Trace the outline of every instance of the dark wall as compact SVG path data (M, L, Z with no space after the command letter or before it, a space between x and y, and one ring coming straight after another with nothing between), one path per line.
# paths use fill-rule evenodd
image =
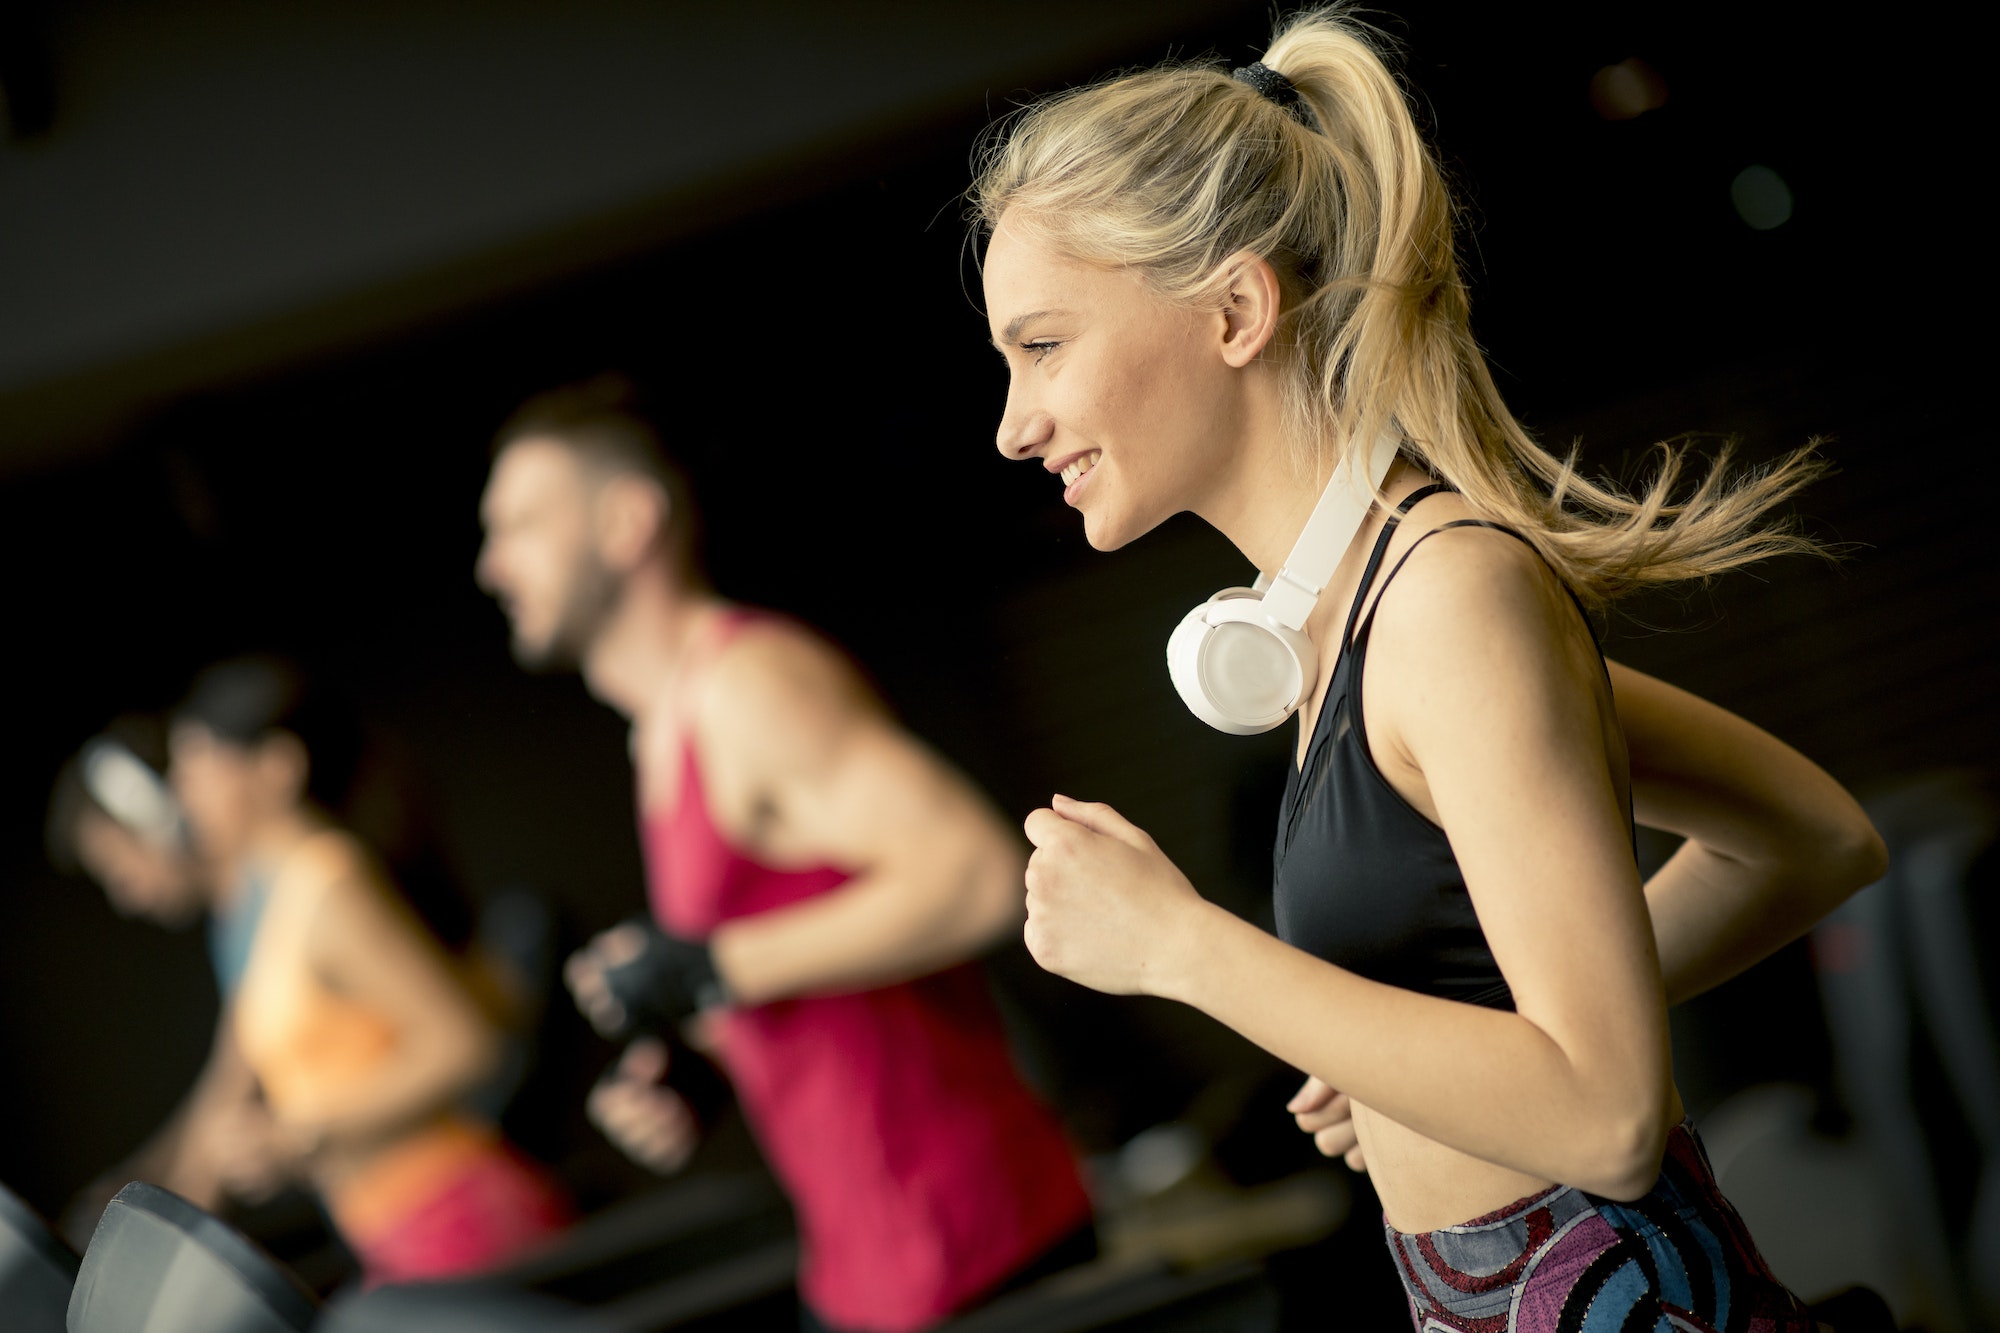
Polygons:
M0 1177L47 1208L156 1121L198 1061L213 1013L198 948L113 919L87 885L61 882L39 862L40 803L59 760L112 711L166 705L201 660L249 645L279 645L321 661L423 759L451 851L476 894L524 881L554 898L573 937L636 908L639 879L621 727L570 679L524 677L508 660L501 618L470 584L487 436L524 393L612 365L633 374L661 401L708 509L711 569L724 592L799 614L851 647L911 723L1019 814L1057 789L1112 801L1154 832L1207 892L1257 915L1285 738L1236 741L1207 731L1171 698L1160 649L1185 607L1242 574L1240 557L1185 518L1117 556L1095 556L1040 470L1003 466L990 441L1004 382L976 309L957 197L986 105L910 130L928 148L873 176L338 359L174 402L106 453L0 483L0 554L12 620L3 668L14 715L0 776ZM1570 21L1425 4L1394 26L1463 198L1478 330L1524 416L1553 440L1580 435L1588 463L1631 475L1652 440L1683 430L1738 437L1752 460L1824 434L1841 473L1798 503L1808 529L1844 545L1838 566L1795 559L1633 608L1610 626L1614 652L1741 710L1860 785L1941 763L1985 762L1996 736L1994 704L1976 685L1993 648L1996 583L1974 488L1969 350L1950 342L1958 290L1935 257L1954 252L1962 123L1945 68L1782 13L1681 7ZM1092 1145L1182 1112L1206 1085L1253 1088L1271 1066L1216 1026L1171 1006L1101 1000L1035 974L1017 958L1003 967L1028 1009L1068 1031L1031 1052ZM1816 1018L1789 956L1733 1041L1691 1030L1703 1087L1814 1069ZM1669 100L1631 121L1602 120L1587 96L1593 70L1638 54L1663 75ZM1795 195L1791 221L1756 232L1731 207L1730 181L1753 162L1776 169ZM1187 37L1239 63L1255 52L1263 20L1249 6L1237 22Z

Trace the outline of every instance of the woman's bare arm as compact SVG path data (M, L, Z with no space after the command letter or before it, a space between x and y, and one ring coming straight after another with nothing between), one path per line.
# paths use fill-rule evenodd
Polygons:
M1450 838L1492 952L1515 997L1515 1013L1472 1007L1370 981L1289 946L1197 898L1146 837L1104 808L1063 802L1030 818L1029 945L1046 966L1101 989L1146 991L1185 1000L1415 1133L1496 1165L1615 1197L1637 1197L1654 1182L1672 1098L1664 1002L1652 935L1607 737L1615 733L1594 647L1544 567L1510 539L1469 529L1431 543L1405 570L1377 618L1366 681L1371 744L1386 773L1400 761L1422 776L1417 807L1429 806Z
M285 1106L288 1121L329 1139L363 1139L395 1131L448 1106L490 1073L498 1058L499 1038L447 957L419 921L377 878L367 859L330 841L301 854L314 855L326 849L325 879L314 905L309 933L311 961L330 988L389 1019L398 1037L390 1057L369 1076L341 1085L314 1107Z
M1684 836L1688 840L1645 885L1668 1003L1679 1003L1736 975L1800 935L1857 889L1882 875L1887 851L1874 828L1851 795L1813 762L1752 724L1678 688L1613 662L1611 669L1618 712L1629 746L1635 814L1639 823Z
M166 1121L135 1151L88 1188L106 1197L128 1181L142 1180L162 1186L206 1208L216 1208L225 1193L225 1164L219 1160L214 1126L231 1121L240 1107L260 1098L256 1080L235 1043L233 1009L225 1002L220 1012L209 1054L195 1082Z
M1688 839L1645 886L1668 1004L1679 1003L1745 970L1806 930L1852 892L1883 874L1886 856L1881 840L1854 799L1811 761L1748 722L1706 701L1620 664L1610 663L1618 714L1629 748L1637 822L1681 834ZM1347 1096L1311 1077L1288 1107L1323 1152L1365 1170Z

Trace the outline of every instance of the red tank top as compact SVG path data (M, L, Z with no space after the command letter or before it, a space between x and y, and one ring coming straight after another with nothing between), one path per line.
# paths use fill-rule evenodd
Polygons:
M1052 1115L1019 1080L982 976L963 965L922 979L858 993L804 996L720 1014L719 1054L766 1155L794 1202L802 1233L801 1297L824 1321L837 1327L898 1333L927 1326L966 1304L1086 1220L1090 1212L1071 1150ZM766 867L729 844L711 821L693 745L684 743L678 802L671 811L640 812L652 910L664 929L685 938L705 938L722 922L775 909L835 889L851 877L833 866L787 872ZM724 632L732 637L746 619L738 615Z

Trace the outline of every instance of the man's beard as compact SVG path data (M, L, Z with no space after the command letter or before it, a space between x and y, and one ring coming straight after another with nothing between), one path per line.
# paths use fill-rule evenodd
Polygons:
M542 643L526 643L517 634L512 641L513 656L520 666L535 673L577 670L604 627L622 592L622 582L612 571L587 556L578 562L554 628Z

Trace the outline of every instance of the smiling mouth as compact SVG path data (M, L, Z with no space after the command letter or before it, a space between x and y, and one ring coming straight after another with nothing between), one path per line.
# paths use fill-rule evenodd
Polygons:
M1101 456L1101 451L1093 451L1069 462L1061 471L1060 476L1065 486L1071 485L1095 466Z

